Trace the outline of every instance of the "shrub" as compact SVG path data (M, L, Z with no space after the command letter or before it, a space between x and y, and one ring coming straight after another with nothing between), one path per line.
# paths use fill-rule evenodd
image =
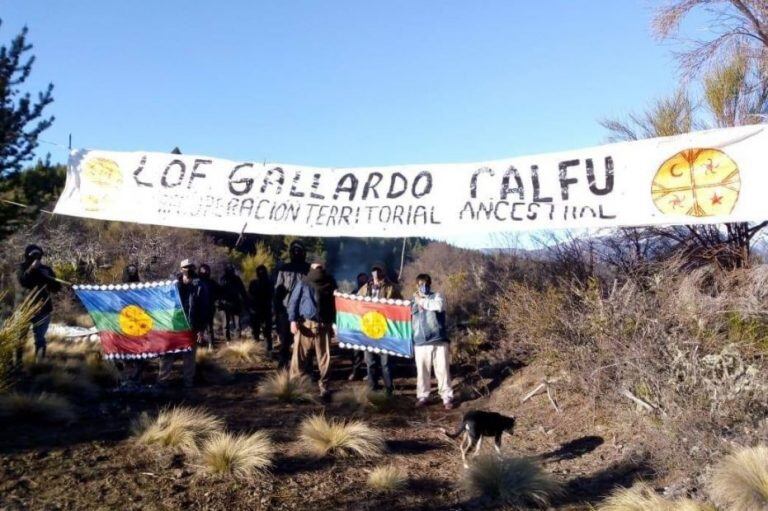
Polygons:
M328 420L322 415L315 415L305 419L300 426L300 438L309 451L318 456L335 455L344 457L354 454L363 458L371 458L381 455L385 449L383 435L363 422L355 420L346 422L334 419Z
M281 370L272 374L259 384L258 390L259 394L265 397L288 403L300 403L313 402L315 399L313 392L313 387L309 379L304 375L292 378L287 370Z
M615 491L601 504L597 508L598 511L716 511L711 505L699 503L690 499L668 500L659 495L650 487L644 483L640 483L628 489L622 488Z
M216 432L203 441L200 451L200 459L204 470L209 473L223 475L229 475L241 479L247 479L266 470L271 466L274 453L274 448L268 435L263 432L257 432L249 435L245 434L234 434L223 432Z
M476 458L464 475L464 485L469 492L481 498L488 499L513 508L526 509L533 507L546 507L554 496L560 494L562 486L547 473L537 463L525 458L513 458L505 457L500 459L495 456L483 456Z
M204 439L222 430L224 425L222 420L199 408L194 408L178 406L161 410L157 416L152 418L144 412L134 423L132 428L134 437L139 444L148 445L156 445L178 449L185 452L192 453L197 452L200 442Z
M66 399L60 396L44 393L34 395L14 393L0 395L0 420L16 423L21 422L66 423L76 420L76 415L72 406Z
M29 330L32 317L39 311L42 304L33 302L36 296L34 292L27 296L0 325L0 390L7 388L10 384L11 376L14 370L14 358L17 351L23 344ZM6 293L0 291L0 303L4 300Z
M94 399L99 393L99 389L90 379L86 374L69 372L59 369L55 369L50 372L37 375L32 381L32 385L35 389L69 396L75 398Z
M715 467L710 484L710 494L715 503L725 509L733 511L742 511L764 509L768 509L768 447L761 445L753 448L743 448L729 455Z
M227 343L218 353L218 358L224 361L234 364L251 364L265 358L266 352L264 344L248 340Z
M215 356L215 352L208 349L200 348L196 350L196 375L206 382L214 384L226 383L232 379L232 375L222 366L218 362Z
M262 242L257 242L254 253L243 257L240 262L243 279L246 285L256 277L256 270L258 266L263 265L267 268L268 272L272 272L276 264L276 259L270 248Z
M373 391L369 389L367 385L353 385L337 393L333 396L334 402L346 409L353 411L363 411L367 410L384 413L396 409L402 401L388 395L383 391Z
M374 468L369 474L367 482L369 487L380 492L395 492L404 488L407 482L407 474L404 469L395 465L386 465Z

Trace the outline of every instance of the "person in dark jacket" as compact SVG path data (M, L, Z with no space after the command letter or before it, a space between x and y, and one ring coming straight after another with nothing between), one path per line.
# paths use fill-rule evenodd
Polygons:
M357 372L363 367L364 359L364 352L360 350L350 350L352 362L352 367L351 372L348 378L349 381L353 381L357 379ZM362 272L356 276L356 287L351 294L357 294L369 281L368 273Z
M46 341L45 336L50 324L53 307L51 294L59 291L61 286L55 275L54 271L48 266L42 264L43 250L37 245L31 244L26 247L24 254L24 259L19 268L17 277L20 285L32 293L36 293L35 298L35 303L40 304L41 308L31 319L35 348L35 357L39 360L44 358L46 350Z
M263 333L266 344L267 351L271 352L273 347L272 336L272 301L273 289L266 266L261 265L256 268L256 278L251 281L248 288L252 306L251 323L254 340L258 340L259 334Z
M122 278L122 283L136 283L140 282L140 279L137 264L130 263L124 268Z
M182 352L183 371L183 384L187 389L193 386L195 371L195 354L197 345L202 339L202 333L206 322L205 312L210 306L210 298L207 293L207 288L200 284L195 265L188 258L181 262L181 270L176 283L183 311L196 338L191 351ZM165 354L160 359L160 366L158 380L161 385L165 385L170 378L171 370L176 354Z
M309 353L314 350L317 361L319 376L318 382L321 397L326 397L328 393L327 385L330 362L330 340L333 334L333 326L336 314L334 292L337 288L335 279L326 272L323 260L315 260L309 272L294 288L289 298L287 310L290 323L290 330L295 337L290 368L290 377L296 377L306 370Z
M290 325L287 308L290 297L295 286L311 270L306 260L306 251L304 245L299 241L295 241L290 244L289 251L290 262L282 264L277 271L273 298L276 323L278 336L280 340L279 364L282 368L289 364L291 353L290 348L293 341L293 336L290 330Z
M122 362L123 368L122 374L123 380L123 384L128 388L140 385L144 370L148 362L144 359L127 359ZM140 276L138 270L138 265L131 263L124 268L122 278L122 283L137 283L141 282Z
M418 291L413 295L412 308L412 325L415 350L415 359L417 371L417 407L422 407L427 405L431 389L431 375L433 367L438 386L438 391L447 410L453 409L453 391L451 386L450 365L450 347L445 324L445 307L442 295L431 290L431 277L427 274L419 274L417 278Z
M198 277L201 285L207 288L208 302L208 307L203 313L203 319L205 326L203 330L203 334L208 336L208 346L210 350L215 342L214 327L215 312L216 314L215 304L220 295L220 287L212 277L211 273L211 269L208 264L202 263L198 271Z
M385 353L375 353L365 350L364 357L367 369L367 379L368 385L371 390L379 390L379 376L383 381L385 390L388 395L392 395L394 391L394 387L389 360L389 355ZM388 279L383 265L377 264L372 267L371 272L372 278L365 285L361 287L357 294L361 296L382 299L401 299L402 296L397 286Z
M227 341L231 341L231 331L236 329L238 338L242 336L242 327L241 316L243 311L243 307L248 304L248 298L246 290L242 280L236 273L235 266L231 263L227 263L224 268L224 273L220 280L220 292L219 296L220 308L225 312L225 336Z

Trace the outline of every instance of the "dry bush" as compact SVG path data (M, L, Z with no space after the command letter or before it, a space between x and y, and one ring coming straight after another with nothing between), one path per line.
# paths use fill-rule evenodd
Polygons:
M363 458L372 458L380 455L386 450L382 433L360 421L354 420L347 422L335 419L327 420L324 415L314 415L303 420L300 426L300 438L309 451L318 456L332 455L344 457L353 454Z
M463 484L467 491L479 498L488 500L515 509L543 508L548 506L552 498L561 493L561 485L532 460L524 458L517 458L489 456L482 456L476 458L464 474Z
M35 390L61 394L74 398L87 399L92 399L98 396L100 389L86 374L79 372L69 372L57 368L49 372L37 375L32 381L32 386Z
M42 308L42 303L35 303L36 293L30 293L0 325L0 391L5 389L11 384L11 376L14 370L14 358L17 351L24 344L33 316ZM0 291L0 303L4 300L6 293Z
M722 452L722 430L741 432L754 429L768 411L768 380L764 353L768 343L768 324L760 314L760 304L767 297L768 265L728 273L708 267L682 273L675 260L623 282L602 283L592 278L586 284L565 282L547 288L512 281L496 302L496 319L506 335L499 343L499 352L522 352L535 359L539 365L567 374L569 390L582 394L593 413L612 416L635 405L621 393L629 392L646 403L652 416L636 434L644 436L659 471L699 470Z
M762 510L768 509L768 447L762 445L752 448L743 448L728 456L716 466L711 479L709 492L713 500L724 509L735 511Z
M260 265L264 265L271 274L276 265L276 259L269 246L261 242L257 242L252 254L242 256L239 261L243 280L247 286L250 281L256 278L256 270Z
M597 511L716 511L713 506L688 499L668 500L659 495L646 484L640 483L628 489L623 488L615 491L602 503L598 506Z
M197 453L201 442L208 437L223 430L224 422L219 418L199 408L177 406L172 408L166 408L160 411L154 419L145 413L141 414L132 426L133 435L137 443L145 445L158 445L164 447L171 447L189 453Z
M101 354L101 346L99 342L83 341L52 340L47 342L46 351L46 356L54 358L78 358L82 359L91 354Z
M266 356L266 349L264 344L248 340L231 342L224 346L216 355L219 359L232 364L252 364L258 361L263 361Z
M369 389L367 385L351 385L333 395L333 401L342 408L352 411L369 411L381 413L386 413L392 411L397 410L403 401L394 398L396 397L387 395L385 391L374 391Z
M67 423L76 420L76 415L71 403L61 396L44 393L34 395L15 393L0 394L0 420L14 424L25 422L35 423L39 422L46 423Z
M259 395L282 402L291 403L306 403L315 401L314 388L310 380L304 375L292 378L287 370L280 370L270 375L258 385L258 391Z
M275 450L269 436L263 432L258 432L251 434L233 434L225 432L216 432L202 442L200 449L200 459L203 471L213 474L231 476L238 479L248 479L265 471L271 466Z
M219 384L226 383L232 380L232 375L217 360L215 351L199 347L196 351L196 376L200 378L207 383L214 384Z
M403 468L396 465L383 465L375 468L369 473L367 481L369 487L380 492L396 492L401 490L407 485L407 472Z

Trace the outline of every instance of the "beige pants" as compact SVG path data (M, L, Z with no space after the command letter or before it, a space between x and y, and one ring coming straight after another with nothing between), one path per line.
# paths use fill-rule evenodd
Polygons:
M306 320L299 324L298 332L294 336L292 356L290 367L290 376L295 377L301 374L307 365L307 359L311 350L314 350L320 375L318 383L321 391L325 391L328 379L328 372L330 365L330 340L333 332L332 325Z
M415 346L415 357L417 372L417 376L416 391L418 399L425 399L429 397L431 389L431 374L433 368L436 377L438 388L438 392L444 402L448 402L452 400L453 396L453 391L451 387L450 364L450 345L446 342L436 344L423 346Z

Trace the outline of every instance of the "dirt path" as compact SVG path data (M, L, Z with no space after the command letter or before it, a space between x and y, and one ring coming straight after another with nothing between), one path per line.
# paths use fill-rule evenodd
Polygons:
M414 380L407 375L396 380L404 405L395 412L385 414L367 413L363 419L384 432L390 450L383 460L364 461L354 458L316 459L306 455L295 436L298 425L307 414L324 411L328 416L349 416L334 404L285 405L267 402L255 393L256 384L272 367L239 368L233 381L225 385L203 385L185 394L177 390L163 396L136 396L112 395L87 406L79 422L53 431L40 427L11 428L0 435L0 509L189 509L360 510L461 509L472 508L458 482L463 470L456 445L442 434L440 427L455 428L465 410L477 408L501 410L494 398L465 402L456 410L446 411L437 403L425 409L413 409ZM199 405L224 418L230 431L267 430L279 448L272 473L248 483L200 476L181 456L134 445L130 439L130 421L143 411L153 412L166 404ZM643 465L624 462L626 456L593 430L593 425L581 427L556 423L574 404L563 402L563 414L554 414L546 402L530 403L510 413L517 415L520 424L514 437L505 439L506 452L539 457L547 468L566 483L569 494L557 504L557 509L587 509L584 503L620 484L642 476ZM392 462L408 470L409 487L397 496L381 496L366 488L366 469ZM338 390L349 386L343 365L333 373L332 389ZM500 393L512 391L505 381Z

